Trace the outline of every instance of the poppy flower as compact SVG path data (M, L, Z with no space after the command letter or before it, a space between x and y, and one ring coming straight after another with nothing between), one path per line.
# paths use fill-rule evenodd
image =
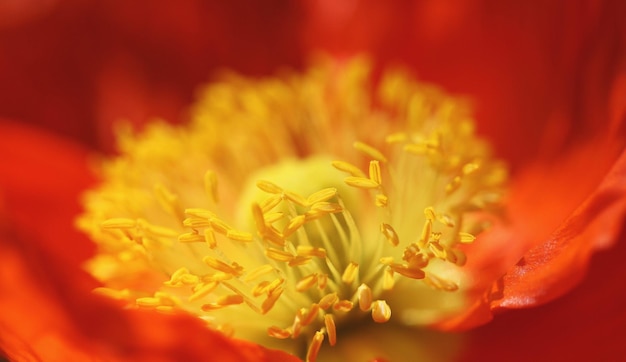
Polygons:
M392 47L381 51L376 49L376 36L358 31L364 42L355 47L343 39L344 49L329 43L329 39L312 37L308 40L336 52L343 49L342 57L354 51L367 50L380 60L404 60L429 81L438 79L450 89L473 95L478 103L477 126L511 168L506 218L481 235L465 267L476 277L472 289L464 291L476 301L476 307L452 320L439 321L435 327L445 330L470 327L489 320L492 309L529 307L549 301L568 291L583 277L585 266L595 248L608 248L617 237L622 222L623 204L623 158L619 156L623 146L623 65L618 54L608 53L615 41L624 40L614 33L617 20L610 8L597 10L577 30L586 37L589 32L609 35L596 60L565 67L562 74L550 78L545 70L536 79L548 80L550 90L567 90L573 79L585 85L584 92L544 99L532 93L505 91L486 81L471 92L473 79L441 76L453 67L418 62L413 54L402 54L402 47ZM2 279L19 282L3 284L11 298L4 299L11 310L22 311L23 303L10 302L28 300L33 310L44 311L39 320L24 323L3 314L3 347L12 358L64 352L69 359L85 359L85 353L133 359L175 356L206 357L218 351L233 359L270 357L272 353L257 346L225 339L189 317L163 315L142 310L122 310L121 305L87 292L99 284L78 269L78 264L93 252L92 245L69 227L69 219L77 215L77 194L92 183L85 167L84 151L10 123L3 123L3 132L11 142L2 142L12 161L3 171L7 221L3 237L8 249L3 255L8 275ZM430 9L428 13L439 10L441 33L451 35L454 41L442 35L432 44L418 37L412 41L427 48L438 44L458 44L465 37L448 24L440 9ZM53 165L38 158L41 153L34 145L55 150L63 178L41 178L42 174L61 174ZM528 113L535 122L495 122L507 116L517 119L531 98L538 102ZM510 28L508 34L541 56L543 48ZM465 6L453 19L469 21L484 8ZM407 8L393 6L375 14L383 17L381 28L393 33L397 28L384 20L384 15ZM362 136L369 143L357 143L357 149L379 163L367 134ZM412 330L391 331L393 337L431 339ZM495 349L492 345L481 351L481 336L493 337L486 328L474 336L480 353ZM318 9L309 9L310 30L317 33ZM514 105L514 111L488 110L490 98L499 107ZM136 297L136 302L148 305L163 295ZM189 334L205 336L203 344L174 332L181 330ZM492 51L502 44L494 40L477 43ZM393 245L394 225L380 232ZM491 64L504 64L516 70L521 63L497 59ZM576 46L567 55L576 62L583 51ZM8 167L16 164L33 166L20 174ZM385 318L386 306L378 299L375 310ZM498 16L484 16L494 22L486 28L498 29ZM237 230L229 236L247 240L248 235ZM315 145L305 145L294 154L310 152ZM408 271L394 264L384 264L399 273ZM523 138L513 137L502 124L509 126ZM65 240L72 249L58 247L56 240ZM520 9L494 9L519 20L509 12ZM375 333L365 333L362 340L370 342ZM494 258L494 250L506 250L499 259ZM355 186L364 186L366 181L350 179ZM420 230L428 223L430 213L426 212ZM167 188L160 188L160 193L167 202ZM261 186L271 191L276 186L268 183ZM474 64L465 69L481 70L480 65ZM59 214L52 205L59 205L65 211ZM324 318L326 334L332 324ZM431 29L416 34L439 34ZM210 268L222 265L209 259ZM374 174L376 180L376 162L370 164ZM33 228L33 215L37 216L37 228ZM445 218L435 210L434 219ZM243 343L237 350L231 343ZM575 78L572 69L581 70ZM386 194L377 199L382 204ZM223 301L237 302L237 297ZM500 324L504 331L511 326Z

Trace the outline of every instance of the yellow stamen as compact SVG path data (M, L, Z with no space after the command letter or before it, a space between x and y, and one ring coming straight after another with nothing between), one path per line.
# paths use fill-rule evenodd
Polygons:
M329 346L339 343L346 324L366 320L384 332L384 322L425 326L463 314L474 279L463 267L472 253L465 254L466 243L481 242L481 234L501 213L506 169L491 158L487 145L474 135L471 116L464 103L401 72L385 72L373 86L366 63L357 61L339 65L319 66L303 74L291 74L269 80L249 79L231 74L203 89L188 126L151 123L141 135L121 134L119 158L103 162L104 184L84 197L86 210L78 223L98 243L99 251L87 267L105 286L97 292L124 301L134 308L151 309L166 313L185 311L197 316L218 332L296 352L301 344L308 344L306 360L315 361L327 336Z

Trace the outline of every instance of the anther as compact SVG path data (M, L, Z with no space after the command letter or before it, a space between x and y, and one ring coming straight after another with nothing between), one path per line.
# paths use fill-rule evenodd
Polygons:
M324 319L327 335L328 333L329 340L329 344L333 347L336 343L336 338L337 338L335 322L332 314L326 314L325 316L324 314Z
M279 327L275 326L272 326L267 329L268 336L279 339L285 339L290 337L292 332L288 329L283 329Z
M373 181L378 184L382 184L382 177L381 173L380 162L376 160L372 160L374 161L370 161L369 168L369 178Z
M317 358L319 351L324 340L324 333L320 331L317 331L314 336L309 346L306 357L306 362L315 362Z
M307 290L317 284L318 277L317 273L315 273L307 276L301 279L296 283L296 287L295 287L298 292L302 292Z
M367 311L371 308L372 300L372 292L370 288L366 284L362 284L358 287L357 291L357 295L359 303L359 308L363 311Z
M290 236L299 228L304 224L306 219L305 215L298 215L296 216L290 220L289 224L284 228L283 233L282 233L284 238L288 238Z
M372 318L375 322L380 323L384 323L388 321L391 317L391 310L388 304L383 300L378 300L373 303L372 310Z
M265 248L265 255L270 258L274 260L283 262L287 262L293 259L295 257L291 253L281 250L269 247L271 248Z
M200 299L204 297L216 289L219 284L218 282L211 282L207 283L203 283L199 284L194 288L194 292L188 299L188 301L192 302L196 300Z
M303 207L307 206L307 199L301 195L298 194L294 192L288 191L284 191L283 196L287 199L295 203L300 206L304 206Z
M281 296L283 292L283 288L278 288L273 290L272 290L267 297L263 302L261 306L262 315L263 314L265 314L271 310L280 296Z
M348 312L352 310L354 306L354 302L347 300L339 300L333 304L333 308L335 311L344 312Z
M380 228L381 233L384 235L387 240L391 245L396 246L399 244L399 238L397 234L391 225L385 223L381 223Z
M302 256L306 256L322 258L326 258L326 251L324 248L320 248L311 246L303 245L298 245L296 251L297 255Z
M335 188L326 188L321 190L320 190L308 196L306 201L308 205L312 205L316 203L321 202L327 201L337 195L337 189Z
M336 292L334 292L328 294L321 298L318 304L319 305L321 309L327 309L330 307L339 300Z
M195 232L191 232L193 233L185 233L178 236L178 241L182 243L186 243L203 242L205 241L205 237Z
M362 177L348 177L344 179L345 183L350 186L363 189L375 189L381 186L376 182L368 178Z
M349 163L342 161L333 161L331 165L337 169L337 170L348 173L349 174L354 177L358 177L365 178L365 174L357 167Z
M472 243L476 238L475 236L469 233L464 232L460 232L458 235L458 241L462 243Z
M343 275L342 276L342 281L346 284L351 284L355 279L358 274L358 269L359 265L357 263L351 262L350 262L344 271Z
M283 191L283 189L277 185L269 181L264 180L261 180L257 181L256 186L263 191L264 191L271 194L281 194Z
M246 242L250 242L253 241L253 237L251 233L231 229L227 231L226 236L228 238L234 241Z
M128 229L136 227L136 220L131 219L127 218L111 218L104 221L100 224L102 228L109 229Z

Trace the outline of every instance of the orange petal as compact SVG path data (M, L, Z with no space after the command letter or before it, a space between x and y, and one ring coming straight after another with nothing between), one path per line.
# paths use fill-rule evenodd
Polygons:
M626 233L622 233L614 249L598 252L592 259L588 274L581 284L570 293L544 306L496 315L491 323L464 334L465 345L461 350L459 361L466 362L479 360L494 361L604 361L618 360L626 354L626 345L622 344L626 323L626 314L623 309L626 304L626 293L622 286L626 276L626 270L623 266L623 257L626 253Z

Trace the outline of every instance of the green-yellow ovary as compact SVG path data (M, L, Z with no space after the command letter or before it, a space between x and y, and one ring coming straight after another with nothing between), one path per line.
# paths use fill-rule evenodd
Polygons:
M497 216L506 179L505 167L491 158L486 144L474 135L472 120L465 104L396 70L385 73L378 84L372 86L367 62L358 59L342 64L320 63L303 74L287 73L275 78L253 79L230 74L205 88L193 108L192 122L182 127L156 121L139 134L120 132L120 156L102 162L102 185L85 196L85 211L78 223L99 246L99 251L86 268L104 284L101 293L127 301L130 306L155 309L165 312L184 310L206 321L208 326L234 336L306 356L312 360L322 345L340 345L343 331L351 325L372 322L381 333L391 326L426 326L458 314L467 307L464 293L472 284L463 267L466 257L459 245L473 242L487 225L485 215Z

